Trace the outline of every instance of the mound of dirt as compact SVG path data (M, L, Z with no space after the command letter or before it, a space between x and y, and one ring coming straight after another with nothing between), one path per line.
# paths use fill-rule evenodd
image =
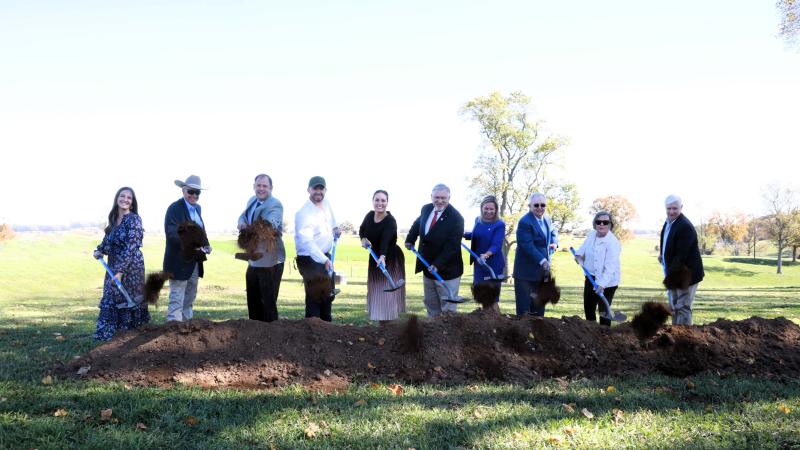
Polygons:
M629 323L610 328L575 317L550 318L502 316L490 311L478 311L468 314L445 315L434 319L402 320L385 327L336 325L316 319L284 320L268 323L246 320L215 322L200 319L157 326L149 325L119 335L56 371L63 375L144 385L170 385L176 383L213 387L273 388L296 382L316 390L339 390L354 381L469 383L479 380L493 380L525 384L547 377L587 377L620 376L659 373L681 377L707 372L724 376L736 374L781 379L800 376L800 326L782 318L769 320L756 317L741 321L720 320L704 326L667 326L641 343Z

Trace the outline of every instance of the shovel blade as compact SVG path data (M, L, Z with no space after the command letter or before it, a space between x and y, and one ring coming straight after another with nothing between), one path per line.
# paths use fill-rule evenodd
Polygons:
M383 290L385 292L393 292L398 290L404 286L405 286L405 280L400 278L393 288L391 285Z

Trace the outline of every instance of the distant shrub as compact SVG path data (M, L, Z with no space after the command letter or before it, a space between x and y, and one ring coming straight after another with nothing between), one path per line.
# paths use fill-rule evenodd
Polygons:
M15 233L13 229L9 224L4 223L0 225L0 242L10 240L15 237Z

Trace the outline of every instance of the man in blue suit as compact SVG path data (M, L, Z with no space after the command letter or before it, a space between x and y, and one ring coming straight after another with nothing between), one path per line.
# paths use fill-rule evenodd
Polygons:
M183 321L191 319L193 315L192 306L196 296L199 278L203 276L203 262L205 255L211 252L211 248L206 237L204 224L201 215L201 208L197 201L202 190L200 177L191 174L185 181L175 180L175 184L182 189L183 197L170 205L167 210L165 217L165 225L166 243L163 266L163 270L171 274L170 283L169 304L167 310L167 321ZM184 259L186 252L182 252L182 241L178 231L179 226L191 221L198 225L202 233L202 239L203 245L195 249L193 258Z
M518 316L530 313L537 316L543 316L545 311L544 304L540 304L535 300L541 282L550 271L550 255L557 247L557 234L549 218L545 216L546 202L545 196L540 193L534 193L529 200L529 213L522 217L517 227L516 236L516 249L513 273L515 287L516 311Z

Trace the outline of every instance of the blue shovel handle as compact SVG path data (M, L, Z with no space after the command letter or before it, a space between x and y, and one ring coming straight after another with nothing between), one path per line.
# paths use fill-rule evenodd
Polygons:
M334 262L336 250L338 239L337 237L334 237L333 244L331 252L331 257L330 259L331 263L331 267L329 271L328 270L329 276L333 277L334 271Z
M439 274L430 270L431 265L424 259L420 253L416 251L416 250L413 246L408 249L413 252L416 256L425 266L429 273L431 273L440 283L447 291L450 298L454 299L456 298L445 283Z
M397 286L388 271L382 263L380 263L379 259L375 253L372 249L371 246L367 246L368 251L378 267L382 272L389 282L392 289L397 289Z
M609 318L613 318L614 314L604 294L598 291L598 286L594 278L583 265L579 264L588 280L590 281L595 291L603 302L609 315ZM575 251L573 247L570 247L570 250L574 257L577 256Z
M123 286L119 279L116 278L113 272L102 257L98 259L118 288L128 302L126 306L130 307L131 306L135 305L135 304Z
M461 244L463 248L465 248L477 262L486 268L490 272L492 279L498 279L497 275L484 259L478 255L473 251L467 245L462 242Z

